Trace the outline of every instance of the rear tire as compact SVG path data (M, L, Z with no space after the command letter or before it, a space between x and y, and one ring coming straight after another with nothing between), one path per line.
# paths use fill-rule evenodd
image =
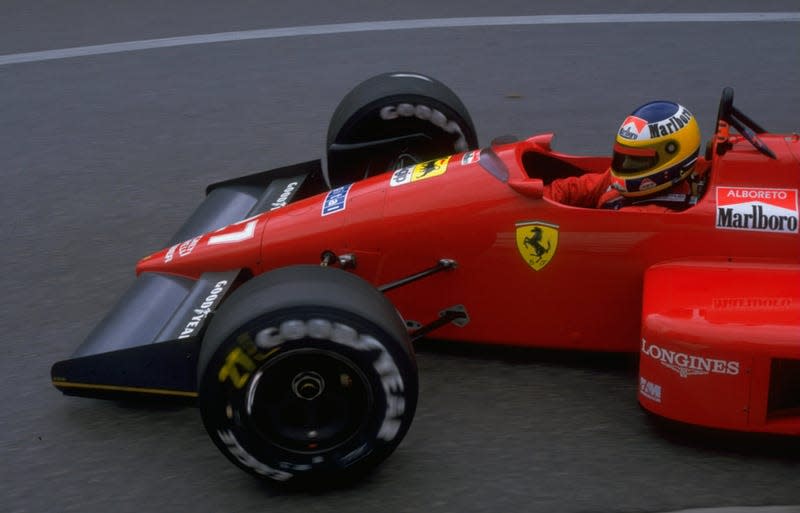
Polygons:
M441 82L420 74L395 72L378 75L359 84L344 97L334 112L329 125L327 137L327 166L324 172L329 187L337 187L407 165L434 159L477 148L478 143L476 131L468 111L456 94Z
M296 266L276 270L254 278L235 291L215 315L204 338L198 364L200 410L206 429L217 446L232 462L253 475L277 482L293 482L305 485L352 479L384 460L398 445L410 426L415 411L418 389L417 371L407 332L393 305L371 285L354 275L337 269L314 266Z

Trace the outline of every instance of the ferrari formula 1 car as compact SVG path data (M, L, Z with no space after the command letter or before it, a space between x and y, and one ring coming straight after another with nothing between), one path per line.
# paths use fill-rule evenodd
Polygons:
M229 460L250 473L275 481L298 481L358 474L384 460L401 441L413 419L419 384L411 340L424 336L444 340L584 350L640 353L639 401L649 412L685 423L737 431L800 435L800 238L798 228L800 136L770 134L733 106L733 90L723 90L716 132L699 161L710 170L704 194L694 206L664 213L635 207L615 210L577 208L553 202L543 191L554 179L607 170L611 158L571 156L551 150L552 133L517 141L504 137L480 149L467 109L449 88L427 76L392 72L362 82L341 101L328 128L327 166L316 160L209 185L206 198L165 248L139 261L134 284L71 357L52 366L52 383L66 395L116 398L143 394L196 400L209 435ZM541 319L531 331L529 319Z

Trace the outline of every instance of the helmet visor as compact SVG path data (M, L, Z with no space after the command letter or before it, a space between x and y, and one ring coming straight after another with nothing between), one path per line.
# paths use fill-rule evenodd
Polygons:
M619 174L635 174L652 168L656 166L659 160L657 152L653 149L641 148L630 148L619 144L615 144L613 150L613 157L611 166L614 171Z

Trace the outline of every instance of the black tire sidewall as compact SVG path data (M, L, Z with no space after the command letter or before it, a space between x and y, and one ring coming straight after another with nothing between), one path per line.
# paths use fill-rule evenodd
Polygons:
M412 73L386 73L369 79L356 86L338 105L330 121L326 141L326 165L324 169L325 180L332 187L344 185L368 176L389 171L401 163L397 159L400 152L386 148L365 148L357 151L341 152L332 150L334 144L361 144L413 135L420 135L406 151L415 160L421 162L477 148L478 143L476 130L468 111L456 94L446 86L432 78ZM383 117L384 108L395 108Z
M356 119L363 117L367 112L377 112L384 106L402 103L422 104L439 110L450 119L458 118L467 124L461 128L471 149L477 146L477 137L469 111L457 95L443 83L430 77L414 73L393 72L379 75L366 80L354 87L342 100L335 110L331 118L326 139L328 148L333 144L341 133L346 132Z
M232 329L209 329L210 337L203 341L199 387L201 413L206 429L216 445L232 462L250 473L275 481L303 481L314 478L344 478L358 474L383 460L395 449L409 428L415 411L418 389L416 365L402 336L398 340L395 323L375 322L368 318L387 314L381 307L365 315L352 305L348 308L309 304L285 306L256 315ZM254 426L246 411L247 394L254 375L274 359L282 356L291 357L293 351L318 351L332 353L357 369L364 378L371 393L371 409L354 436L339 445L323 452L300 453L288 450L263 438ZM344 343L324 338L305 337L283 341L262 349L254 344L259 332L266 329L273 333L287 321L305 323L313 319L348 326L360 336L359 340L371 340L368 346L351 341ZM240 387L233 384L243 376L221 378L226 362L236 351L236 359L245 353L256 366ZM241 297L257 299L258 293L269 290L269 286L263 289L250 287L256 294L240 294L234 307L213 320L223 324L237 322L242 310L252 310L253 303L242 301ZM293 303L291 297L277 303ZM401 387L396 386L397 379L402 382ZM341 282L334 289L341 288Z

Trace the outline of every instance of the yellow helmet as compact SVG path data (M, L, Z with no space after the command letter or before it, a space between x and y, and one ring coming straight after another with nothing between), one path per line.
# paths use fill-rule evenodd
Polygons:
M632 112L623 122L617 134L613 150L613 157L611 166L612 184L623 196L630 197L646 196L666 189L686 178L693 169L697 159L701 141L700 130L695 118L689 110L679 104L668 101L653 101L641 106Z

